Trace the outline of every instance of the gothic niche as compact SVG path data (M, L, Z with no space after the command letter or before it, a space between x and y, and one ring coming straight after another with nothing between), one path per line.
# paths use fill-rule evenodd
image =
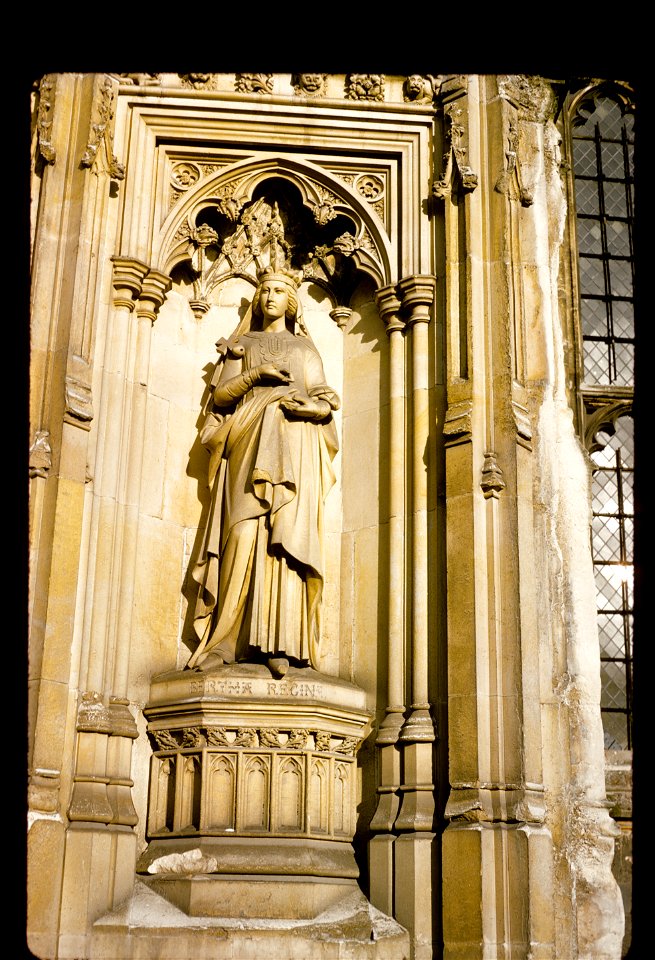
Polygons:
M293 270L325 289L335 306L347 306L358 279L357 251L374 256L373 244L365 238L359 238L355 220L336 209L339 198L322 188L322 201L304 206L299 189L283 178L273 177L256 186L250 200L236 196L236 190L223 189L223 196L209 199L191 223L187 221L178 235L187 245L187 257L171 271L173 282L183 289L192 287L191 306L198 319L209 309L216 286L229 275L248 276L252 279L266 267Z
M353 843L357 822L357 752L370 733L373 720L363 688L322 670L319 610L327 574L323 504L337 478L332 464L339 446L334 416L341 399L327 379L319 351L304 323L298 288L303 276L325 289L334 304L346 307L361 276L357 253L366 258L356 218L337 211L338 198L314 183L304 202L299 188L279 176L260 183L249 196L234 189L205 200L177 237L188 255L173 269L177 282L192 287L197 317L213 302L220 281L237 276L256 283L252 301L229 335L216 343L219 353L198 427L200 443L206 448L210 501L200 523L198 548L185 584L194 635L190 657L183 668L154 676L144 711L153 748L147 827L148 846L137 867L150 888L193 916L311 919L344 898L362 898Z

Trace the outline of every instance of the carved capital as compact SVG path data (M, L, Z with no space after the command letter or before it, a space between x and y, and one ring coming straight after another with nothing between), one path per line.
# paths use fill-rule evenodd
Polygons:
M431 275L412 275L399 281L397 288L402 300L402 309L407 315L407 324L411 325L417 322L430 322L430 309L433 303L436 284L436 278Z
M137 316L147 318L154 322L158 312L172 284L171 277L155 269L149 271L144 280L137 305Z
M390 284L376 291L375 297L380 316L384 323L388 334L396 330L403 330L405 326L405 322L400 318L401 301L397 292L397 288L395 284Z
M110 714L103 702L101 694L94 692L84 692L78 708L77 731L83 733L95 733L110 734L112 730L112 723Z
M148 272L148 266L135 258L112 256L113 270L112 283L115 291L113 303L115 307L127 307L131 312L140 293L144 279Z

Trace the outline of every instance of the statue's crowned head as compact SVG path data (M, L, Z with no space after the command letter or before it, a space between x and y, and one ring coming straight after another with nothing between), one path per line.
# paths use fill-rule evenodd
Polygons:
M298 289L302 278L290 271L277 269L269 266L258 272L258 285L252 303L252 312L254 317L261 318L260 298L263 284L268 281L285 284L288 294L288 303L285 315L288 321L299 320L300 306L298 295Z

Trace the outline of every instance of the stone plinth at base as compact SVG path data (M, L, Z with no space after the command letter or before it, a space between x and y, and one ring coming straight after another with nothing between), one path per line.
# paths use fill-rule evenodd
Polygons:
M180 878L172 876L150 878L145 881L150 888L192 917L250 918L254 903L259 917L263 919L312 919L359 889L356 881L319 877L233 875L206 875Z
M153 747L148 819L148 847L140 859L137 872L149 876L147 884L190 916L285 919L312 919L355 889L358 871L352 846L358 801L356 754L372 723L362 690L348 682L307 669L291 668L283 679L275 679L264 664L227 665L209 673L182 671L153 678L149 703L144 710Z
M266 957L293 960L410 960L409 933L391 918L372 907L360 891L350 894L312 920L234 919L219 917L192 918L138 879L132 896L114 911L98 919L93 926L88 953L89 960L179 960L192 957L196 960L261 960Z

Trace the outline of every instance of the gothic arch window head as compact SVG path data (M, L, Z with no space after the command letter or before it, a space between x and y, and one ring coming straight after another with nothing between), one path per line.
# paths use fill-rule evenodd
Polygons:
M610 90L600 87L580 100L570 122L576 211L583 369L583 384L607 385L632 385L634 359L634 243L633 238L634 210L634 118L629 106Z

